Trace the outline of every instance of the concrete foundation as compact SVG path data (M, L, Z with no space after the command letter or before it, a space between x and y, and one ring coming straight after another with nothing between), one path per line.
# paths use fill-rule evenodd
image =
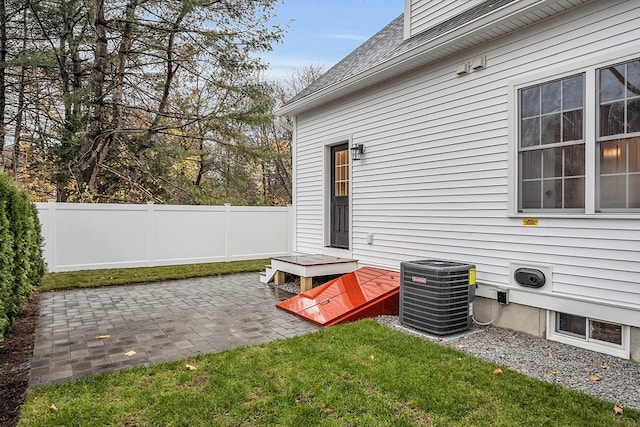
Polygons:
M640 328L630 327L630 348L631 360L638 362L640 362Z
M507 305L502 306L502 313L493 325L498 327L521 332L541 338L546 338L546 310L512 303ZM486 298L479 297L474 299L474 318L479 322L487 322L495 318L499 312L500 306L495 300Z

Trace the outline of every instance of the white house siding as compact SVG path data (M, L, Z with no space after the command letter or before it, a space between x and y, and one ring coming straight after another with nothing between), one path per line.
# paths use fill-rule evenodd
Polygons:
M405 19L409 20L405 23L406 29L404 38L408 38L439 24L476 5L483 2L485 0L405 0L405 10L408 11Z
M324 171L322 165L325 145L349 138L366 146L364 159L352 165L352 256L363 264L398 269L400 261L429 258L453 259L477 264L478 282L504 286L510 283L509 266L510 262L551 266L553 273L551 295L603 303L640 311L640 222L637 218L590 215L539 215L539 226L523 227L521 217L510 217L508 188L509 168L509 138L508 83L533 73L562 71L569 64L621 50L640 53L640 2L595 1L574 10L401 77L395 80L298 116L296 168L297 251L305 253L317 253L323 251ZM455 75L456 63L478 55L486 55L487 68L462 77ZM640 315L626 317L629 325L640 326ZM373 244L367 244L367 233L373 233Z

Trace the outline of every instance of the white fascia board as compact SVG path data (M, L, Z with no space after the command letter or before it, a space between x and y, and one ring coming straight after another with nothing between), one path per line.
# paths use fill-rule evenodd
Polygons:
M490 29L515 19L529 12L557 2L557 0L517 0L469 22L462 26L443 33L423 44L385 62L344 80L337 82L281 108L275 114L280 115L295 115L391 77L399 72L404 72L423 64L427 63L444 48L464 38Z

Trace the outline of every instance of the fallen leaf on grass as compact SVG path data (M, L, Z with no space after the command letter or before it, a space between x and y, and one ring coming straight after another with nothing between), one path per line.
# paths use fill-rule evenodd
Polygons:
M616 405L615 405L613 409L615 414L618 415L623 415L624 409L623 407Z
M503 371L499 368L494 370L493 370L492 374L495 375L499 375L503 373Z
M610 365L606 364L608 363L603 363L602 366L603 369L607 370L611 369Z
M323 412L327 413L328 414L333 412L333 409L327 405L326 404L323 408Z
M58 409L55 404L51 404L49 407L49 410L54 412L58 411Z
M110 335L98 335L100 336L96 336L96 339L104 340L105 339L110 338Z
M197 369L196 366L190 364L186 364L186 368L191 371L195 371Z
M550 368L549 371L550 374L552 375L556 375L557 373L557 372L554 368Z
M591 374L589 376L589 380L592 381L598 381L602 380L602 378L598 376Z
M132 356L136 354L136 352L132 350L125 353L128 356Z
M372 361L375 360L375 356L373 355L371 355L370 358Z

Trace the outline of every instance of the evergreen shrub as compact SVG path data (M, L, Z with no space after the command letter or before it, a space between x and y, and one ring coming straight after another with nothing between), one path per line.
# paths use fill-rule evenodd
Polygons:
M29 201L27 194L23 191L18 189L6 174L0 172L0 341L31 295L47 269L42 256L42 241L40 225L35 205Z

